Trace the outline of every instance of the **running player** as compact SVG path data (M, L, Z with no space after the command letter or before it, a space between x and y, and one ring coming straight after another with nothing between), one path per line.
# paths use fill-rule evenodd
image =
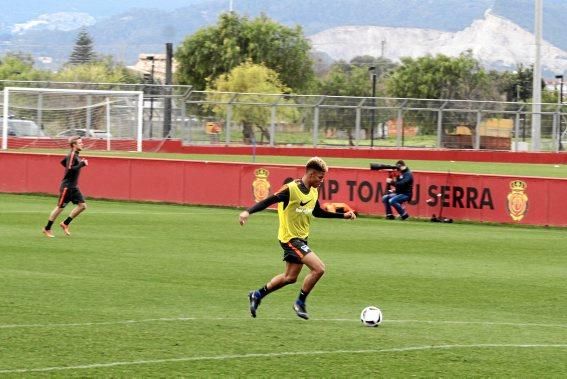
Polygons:
M307 161L305 174L301 178L284 185L278 192L239 214L240 225L244 225L250 215L265 209L273 204L278 203L279 226L278 239L283 250L283 259L286 263L284 272L272 278L268 283L258 290L249 292L250 310L252 317L256 317L257 309L263 297L287 285L295 282L304 265L311 270L304 280L298 298L292 306L298 316L304 319L310 318L306 309L306 301L307 297L324 273L325 265L321 260L309 247L307 241L312 217L355 219L357 215L352 211L341 213L329 212L321 208L318 199L318 188L322 183L328 170L326 163L321 158L315 157Z
M79 158L79 153L83 148L83 143L81 138L77 136L69 138L69 142L71 150L67 156L60 162L65 168L65 173L60 186L60 193L58 203L49 216L47 224L43 229L43 233L46 237L53 238L54 236L51 229L53 223L62 212L66 205L70 202L76 205L67 218L59 224L65 235L70 236L69 223L85 210L87 206L84 198L78 186L78 180L81 168L88 165L88 160Z

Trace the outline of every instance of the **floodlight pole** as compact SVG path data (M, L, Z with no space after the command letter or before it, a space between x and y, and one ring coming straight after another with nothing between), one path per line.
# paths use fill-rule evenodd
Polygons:
M370 140L370 147L374 147L374 132L376 117L376 102L375 98L376 94L376 81L377 77L376 72L376 67L372 65L369 69L369 70L372 74L371 73L372 79L372 106L371 117ZM382 138L384 138L383 135Z
M560 80L560 83L558 99L559 108L558 106L559 114L558 136L558 151L562 151L563 150L562 139L561 141L562 135L562 123L561 110L563 102L563 82L564 76L562 75L556 75L555 78Z
M533 72L533 89L532 112L532 151L540 151L541 139L541 60L542 30L543 13L542 7L543 0L535 0L535 18L534 22L535 42L535 58Z
M163 128L163 138L168 138L170 137L172 122L172 92L171 88L172 82L172 71L173 49L173 43L166 43L166 49L165 72L165 94L166 96L163 101L164 105Z

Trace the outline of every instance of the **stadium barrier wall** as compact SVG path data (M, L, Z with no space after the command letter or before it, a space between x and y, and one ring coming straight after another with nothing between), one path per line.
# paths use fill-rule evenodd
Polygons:
M220 206L246 207L276 191L288 180L301 177L304 171L302 166L267 165L255 164L132 158L98 157L89 157L89 166L82 170L80 181L81 189L87 198L98 198L139 201L152 201ZM567 207L560 206L567 195L567 179L448 173L416 171L415 176L415 197L408 206L411 216L429 218L434 214L438 215L443 201L443 216L459 220L557 226L567 226ZM44 193L56 195L64 170L60 163L62 155L19 153L0 153L0 192L17 193ZM331 168L320 191L320 202L345 202L362 214L383 215L384 209L381 198L385 190L386 172L355 168Z

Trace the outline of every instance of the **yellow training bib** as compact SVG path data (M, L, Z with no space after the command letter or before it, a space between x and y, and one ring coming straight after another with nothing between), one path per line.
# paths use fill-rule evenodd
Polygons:
M312 186L308 194L303 194L299 188L297 181L288 183L290 198L287 207L283 209L283 202L278 203L279 228L278 235L279 241L283 243L287 242L293 238L307 239L309 233L313 210L318 198L318 190Z

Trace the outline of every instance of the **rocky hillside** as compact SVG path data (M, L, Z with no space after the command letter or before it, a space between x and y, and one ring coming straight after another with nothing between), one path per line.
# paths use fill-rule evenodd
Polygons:
M514 68L519 64L530 65L534 59L534 35L511 21L487 11L482 19L476 20L469 26L458 32L447 32L429 29L368 26L345 26L329 29L311 36L313 48L327 54L334 59L349 60L359 55L383 56L396 61L405 56L417 57L429 54L441 54L456 56L468 49L472 50L475 57L488 67L498 69ZM542 66L549 72L562 73L567 70L567 53L545 41L542 47Z

